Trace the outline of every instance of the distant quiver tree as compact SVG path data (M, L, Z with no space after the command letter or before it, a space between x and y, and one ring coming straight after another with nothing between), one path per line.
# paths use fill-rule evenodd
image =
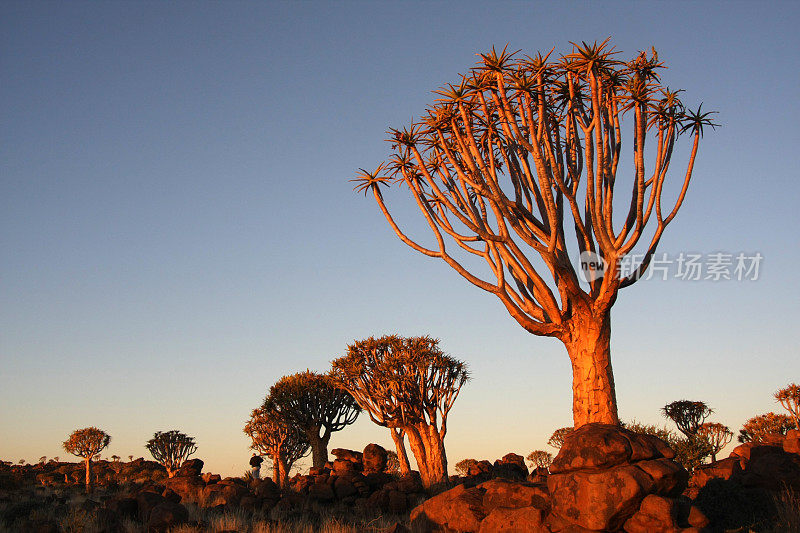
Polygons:
M771 437L779 436L785 436L787 432L795 427L794 419L786 415L771 412L753 417L746 421L739 433L737 438L740 443L750 442L762 442L767 440Z
M698 435L706 441L707 441L711 448L711 457L712 461L716 462L716 456L726 445L730 443L733 437L733 433L726 425L719 423L704 423L699 427Z
M554 448L559 449L562 447L564 440L574 429L573 427L563 427L555 430L549 439L547 444Z
M312 450L313 467L323 467L328 460L327 448L332 433L342 430L356 420L361 410L353 397L346 391L336 386L328 376L308 371L283 377L272 386L263 408L277 412L288 423L297 427L305 433Z
M619 290L636 282L650 265L662 236L684 202L705 125L714 127L707 112L687 110L678 97L680 92L661 85L659 71L663 66L654 50L621 62L607 40L602 43L574 45L571 53L553 60L550 53L531 57L492 49L467 75L435 92L440 97L421 120L387 133L395 155L372 171L362 170L355 190L372 193L389 225L405 244L425 255L443 260L470 283L497 296L513 318L529 333L557 338L564 343L572 364L573 414L575 427L591 422L619 423L610 349L611 311ZM432 232L432 247L406 234L391 215L382 188L394 183L403 184ZM667 186L674 148L684 133L690 134L689 156L676 187ZM665 201L665 190L675 200ZM630 157L623 159L623 147Z
M661 410L663 415L673 421L677 427L687 438L692 439L697 435L704 420L714 411L701 401L678 400L665 405Z
M145 445L155 460L164 466L167 471L169 479L173 477L177 471L190 456L196 452L197 448L194 438L187 435L177 430L172 430L165 432L156 432L153 437Z
M109 445L111 438L106 432L95 427L88 427L73 431L69 436L67 440L63 443L63 447L67 452L84 459L86 472L85 477L86 492L89 493L92 489L92 478L91 474L92 470L91 461L96 456Z
M252 411L251 416L244 428L244 432L251 438L251 448L260 454L270 457L273 461L273 480L280 487L286 487L287 478L292 466L295 462L308 454L310 447L306 433L299 428L286 421L279 413L262 406Z
M533 450L526 458L528 462L530 462L533 468L537 468L548 469L553 459L553 455L547 451L541 450Z
M439 349L437 340L429 337L413 337L385 336L356 342L349 346L347 355L332 362L332 374L342 388L348 391L376 424L385 427L402 429L408 437L410 445L418 466L423 484L426 488L447 483L447 459L444 444L447 427L447 417L462 387L468 381L469 375L465 363L445 354Z
M794 422L796 429L800 429L800 386L794 383L791 383L786 387L775 392L774 397L790 414Z

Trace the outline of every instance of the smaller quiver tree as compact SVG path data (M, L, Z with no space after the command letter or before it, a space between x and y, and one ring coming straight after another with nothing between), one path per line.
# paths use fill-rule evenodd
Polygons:
M340 386L349 392L375 423L384 427L402 429L407 435L420 472L423 485L427 488L448 483L447 460L444 445L447 417L462 387L470 378L465 364L443 353L438 346L438 340L428 337L413 337L385 336L356 342L348 347L348 354L332 362L332 374Z
M753 417L746 421L739 433L737 438L740 443L750 442L762 442L766 441L771 437L778 437L786 435L787 432L795 427L793 419L787 415L770 412L765 414Z
M711 456L712 462L717 461L716 456L726 445L730 443L733 437L733 432L725 425L718 423L704 423L699 427L698 436L705 440L711 446Z
M467 459L463 459L455 464L454 467L455 472L460 476L464 477L468 476L470 468L479 462L475 459L469 458Z
M548 469L553 459L553 455L547 451L541 450L533 450L526 458L531 464L533 468L540 469Z
M573 427L563 427L555 430L549 439L547 444L554 448L559 449L562 447L564 440L574 429Z
M794 383L792 383L784 388L777 391L774 395L775 399L789 412L794 422L796 429L800 429L800 386Z
M109 445L111 438L107 433L95 427L88 427L73 431L67 440L63 443L63 447L67 452L84 459L86 471L85 481L87 493L91 492L92 485L91 466L91 460Z
M251 416L244 428L244 432L251 438L251 449L262 455L270 457L273 462L273 479L280 488L285 487L289 471L295 462L308 454L310 447L306 434L298 428L290 424L278 413L263 406L252 411Z
M197 447L193 437L191 437L177 430L172 430L165 432L156 432L153 437L147 442L145 446L150 452L154 459L165 467L169 478L172 478L188 457L195 453Z
M673 421L679 430L689 439L693 439L697 434L705 419L714 411L703 402L697 401L680 400L668 404L662 408L662 414Z
M272 387L263 407L278 412L287 423L296 426L305 433L312 450L313 467L323 467L328 461L327 447L333 432L340 431L355 421L361 410L353 397L346 391L336 386L328 376L312 372L307 371L283 377Z

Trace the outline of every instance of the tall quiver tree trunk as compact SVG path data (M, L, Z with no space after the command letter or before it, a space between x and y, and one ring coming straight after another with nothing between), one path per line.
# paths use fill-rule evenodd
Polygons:
M573 374L573 415L575 428L594 422L618 425L619 421L610 351L611 320L609 311L602 312L598 315L586 308L577 308L567 324L566 331L562 339L567 349L570 358Z
M280 463L278 459L274 457L273 462L273 473L272 478L276 485L282 488L280 476Z
M410 473L410 464L405 446L404 439L405 433L402 429L396 428L390 428L390 433L395 444L397 456L399 464L399 469L401 476Z
M326 429L320 437L320 427L310 428L307 434L308 440L311 446L312 454L312 466L315 468L323 468L328 461L328 450L327 448L332 434L328 431Z
M93 456L89 456L85 458L85 490L87 494L91 493L92 489L92 470L91 463Z

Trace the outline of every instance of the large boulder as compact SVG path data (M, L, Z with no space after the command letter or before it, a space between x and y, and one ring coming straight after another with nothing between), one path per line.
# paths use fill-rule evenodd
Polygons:
M182 504L166 501L152 508L147 524L148 531L157 532L167 531L187 522L189 518L189 514L187 510Z
M501 459L496 460L493 466L492 472L495 477L519 481L525 481L529 473L523 457L517 454L509 453Z
M175 474L175 477L185 477L200 476L204 465L204 462L200 459L191 459L186 461L185 461Z
M388 458L388 454L386 449L376 444L372 443L367 445L364 450L362 457L364 472L367 473L381 473L385 471Z
M653 436L637 434L614 425L591 423L576 429L565 440L559 453L551 465L547 483L551 498L553 514L568 523L590 530L618 530L636 513L645 497L650 494L661 496L678 496L686 486L689 473L669 459L674 455L668 446Z
M363 460L363 456L362 452L346 449L341 449L337 448L332 450L331 454L335 456L337 460L348 461L355 463L361 464Z
M196 503L200 501L206 486L202 479L198 476L177 476L165 479L164 482L165 488L170 490L180 496L182 502L187 503Z
M482 502L485 513L489 513L496 508L517 508L532 507L545 511L549 510L550 505L548 490L546 486L529 483L517 483L502 479L493 479L477 486L485 491Z
M550 529L544 525L544 511L535 507L522 507L518 508L496 507L481 521L478 533L550 533Z
M445 532L454 531L467 533L479 531L481 521L487 516L483 507L483 498L487 490L479 487L468 489L463 485L459 485L454 488L433 497L412 510L410 517L413 529L429 532Z

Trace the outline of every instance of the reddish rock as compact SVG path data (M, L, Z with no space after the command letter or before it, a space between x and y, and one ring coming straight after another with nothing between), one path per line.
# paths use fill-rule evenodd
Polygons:
M105 503L106 507L121 517L134 520L138 513L138 504L136 498L126 497L121 497L117 498L112 498Z
M468 489L463 485L459 485L428 500L412 510L410 515L412 528L428 532L447 531L454 530L460 532L476 532L480 527L480 523L486 516L481 503L486 490L478 487Z
M492 470L492 475L496 477L517 481L525 481L528 475L528 470L523 457L516 454L510 453L505 455L502 459L495 461Z
M545 526L543 522L544 516L544 511L534 507L511 508L501 507L496 507L481 521L478 533L549 533L550 529Z
M189 503L197 503L200 499L206 486L200 477L196 476L176 476L176 477L165 479L164 484L165 488L172 491L181 497L181 501Z
M361 464L346 460L336 459L333 463L334 471L338 476L342 476L359 472L361 468Z
M220 482L206 487L203 491L203 507L211 507L224 506L233 507L238 505L242 497L249 495L249 489L236 483L230 483Z
M357 495L358 491L350 480L346 478L340 477L335 480L334 485L334 490L337 497L341 499Z
M388 458L388 454L386 449L376 444L368 444L365 448L362 455L362 460L365 473L380 473L385 471Z
M751 452L751 460L747 463L746 468L741 477L742 485L750 487L758 487L776 492L781 491L784 487L788 487L796 491L800 491L800 456L784 452L781 448L778 453L755 454L755 447Z
M688 517L688 523L695 528L702 529L708 526L710 522L709 518L696 506L692 505L689 512Z
M749 442L740 445L734 448L730 455L731 457L735 456L748 461L755 459L761 456L783 452L782 444L779 446L755 442Z
M213 484L218 482L221 481L221 476L218 474L205 473L207 474L202 474L201 479L207 484Z
M788 431L783 441L782 446L787 453L800 454L800 430L797 429L793 429Z
M331 454L335 456L337 460L347 461L355 463L361 464L363 460L363 456L362 452L355 451L346 449L338 449L338 448L331 451Z
M187 522L189 517L188 511L181 504L172 502L163 502L152 509L147 523L148 531L166 531Z
M575 472L548 476L548 488L552 498L552 509L554 513L571 522L585 528L595 530L612 530L619 529L631 515L637 511L642 500L653 488L654 482L645 472L633 465L620 465L610 469L591 472Z
M729 457L706 465L701 465L696 468L692 475L690 485L698 489L703 487L712 479L719 479L728 480L735 476L741 475L740 457Z
M254 493L258 498L275 499L280 499L280 489L272 479L267 478L260 481L254 486Z
M544 510L549 509L549 494L546 486L524 483L516 483L501 479L494 479L481 484L477 487L485 490L482 502L483 507L486 513L490 513L494 509L499 507L512 508L533 507Z
M330 502L335 499L335 495L333 489L330 485L326 484L313 484L309 489L309 497L317 501L322 502Z
M397 514L405 513L408 509L409 506L407 496L403 493L395 490L391 490L388 494L388 511Z
M200 476L204 465L203 461L199 459L191 459L186 461L185 461L175 474L175 477L185 477Z
M676 522L677 510L676 504L674 500L650 494L644 498L638 511L625 522L623 530L629 533L672 533L676 531L678 527Z
M663 458L649 460L636 462L635 465L649 475L653 481L653 485L652 492L658 495L672 497L676 497L681 494L687 485L689 477L689 473L679 464L669 459Z

